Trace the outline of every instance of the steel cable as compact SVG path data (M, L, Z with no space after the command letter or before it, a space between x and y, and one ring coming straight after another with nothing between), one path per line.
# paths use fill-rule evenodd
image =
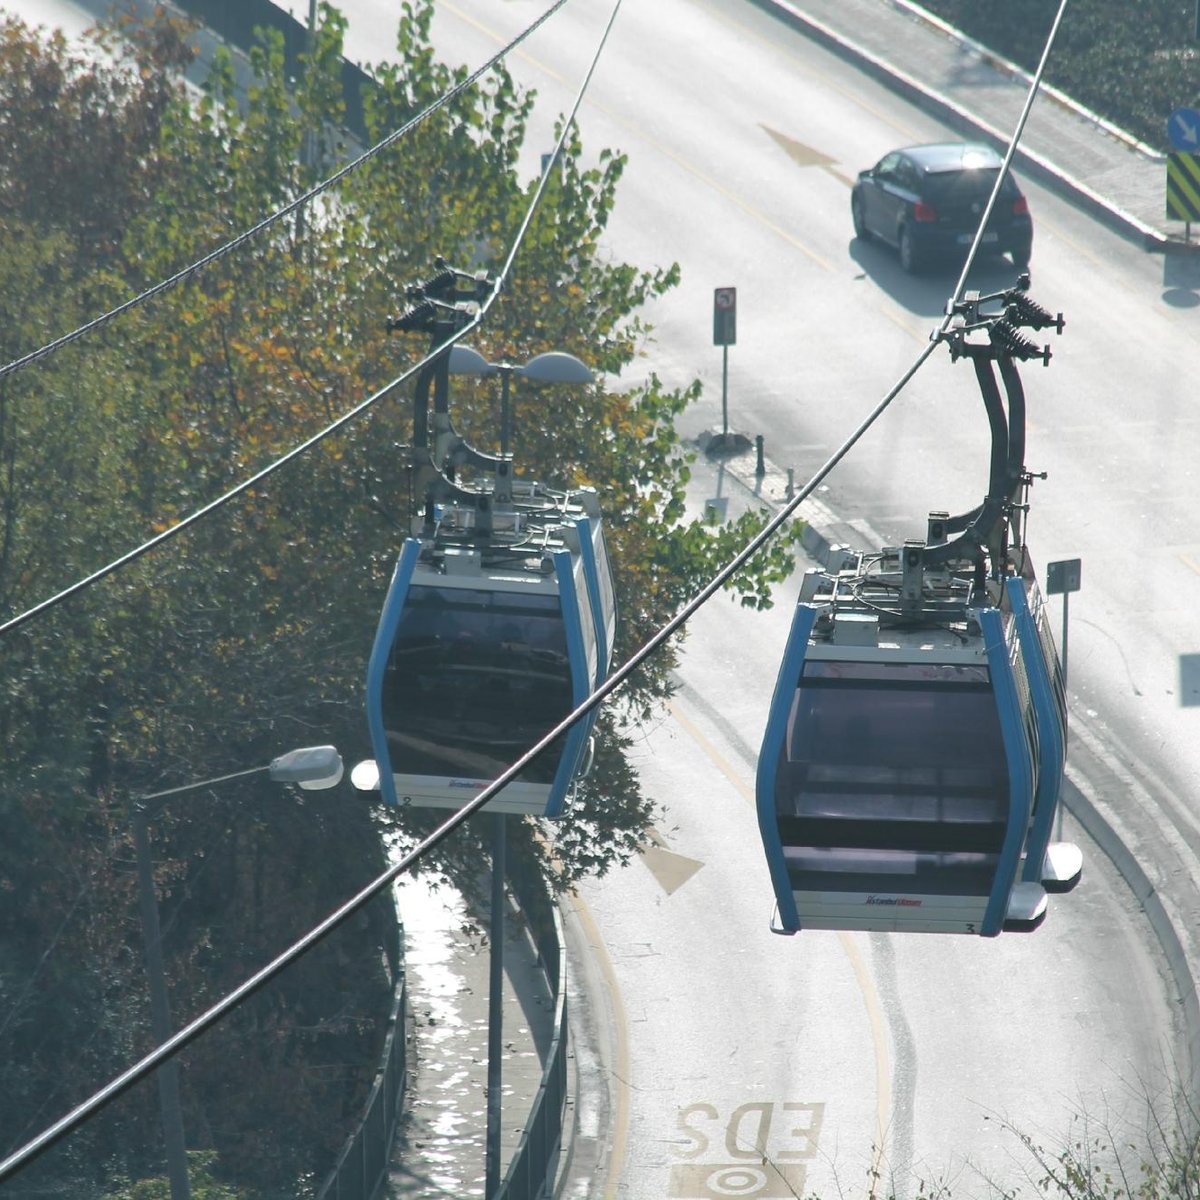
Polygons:
M193 263L137 295L70 332L0 367L0 378L46 357L166 291L222 258L301 208L387 149L475 84L485 74L492 69L570 0L555 0L554 4L489 60L401 127L391 133L333 174L285 206Z

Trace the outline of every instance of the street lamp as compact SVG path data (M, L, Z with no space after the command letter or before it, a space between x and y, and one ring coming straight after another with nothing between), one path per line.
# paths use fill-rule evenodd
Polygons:
M295 783L308 791L336 786L343 776L342 759L333 745L296 749L277 757L269 764L140 796L132 802L132 824L136 856L138 889L151 1008L152 1031L158 1046L170 1039L172 1031L148 832L148 819L161 808L163 802L175 796L253 774L266 773L276 782ZM178 1060L172 1056L158 1067L159 1097L171 1200L191 1200L179 1088Z
M488 377L499 373L502 383L501 406L501 457L507 457L510 437L510 380L514 374L539 382L566 384L584 384L593 381L593 372L580 360L567 352L553 351L541 353L523 364L488 362L479 352L468 346L457 344L451 348L449 355L449 372L459 374L472 374Z
M506 846L505 813L493 811L490 944L487 1120L485 1154L485 1196L489 1200L498 1191L500 1142L503 959L504 921L503 911ZM566 352L550 351L539 354L523 364L505 362L491 363L471 347L456 343L448 354L449 373L501 377L500 458L508 459L511 433L510 381L514 374L538 382L579 385L591 382L594 374L581 360ZM511 474L503 473L497 476L495 496L498 500L511 501Z

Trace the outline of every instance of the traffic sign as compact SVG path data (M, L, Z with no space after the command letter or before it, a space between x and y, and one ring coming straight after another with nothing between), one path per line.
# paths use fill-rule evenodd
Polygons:
M1180 151L1191 152L1200 152L1200 111L1187 107L1181 107L1171 114L1167 123L1168 136L1171 146Z
M725 346L736 344L736 287L719 287L714 290L713 328L713 337L714 345Z
M1188 222L1200 219L1200 154L1177 152L1167 155L1166 218Z
M1046 587L1047 595L1064 594L1080 590L1081 586L1081 559L1053 561L1047 564Z

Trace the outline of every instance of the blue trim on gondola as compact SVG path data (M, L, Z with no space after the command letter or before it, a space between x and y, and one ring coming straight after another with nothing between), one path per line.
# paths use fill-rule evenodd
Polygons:
M577 708L594 690L594 681L590 680L585 647L582 634L582 616L577 596L572 556L569 551L563 550L553 554L561 610L565 628L568 658L572 683L572 705ZM552 784L544 815L551 818L560 816L567 792L579 768L595 718L595 710L579 719L567 734L561 759Z
M1024 655L1039 737L1040 759L1032 822L1027 840L1023 879L1036 882L1041 881L1044 857L1051 835L1058 802L1065 757L1062 726L1055 701L1050 664L1046 662L1042 646L1028 602L1024 581L1016 576L1007 581L1007 592Z
M575 525L579 538L583 566L595 631L597 651L597 670L596 687L606 678L611 664L611 648L608 644L607 621L602 607L598 564L593 540L594 532L592 519L586 516L576 519Z
M799 684L817 609L810 604L797 604L771 704L758 762L756 781L756 803L759 826L772 883L776 897L781 928L791 933L800 929L799 918L779 831L776 803L776 781L780 757L791 711Z
M1032 766L1020 704L1010 658L1010 648L1006 639L1003 619L998 609L983 609L979 615L1008 768L1009 790L1009 815L1004 839L980 932L982 936L995 936L1001 933L1027 832L1033 787Z
M397 806L398 802L382 714L383 684L391 649L421 550L420 539L408 538L403 544L384 603L368 665L366 680L366 709L369 732L379 776L381 798L390 806Z

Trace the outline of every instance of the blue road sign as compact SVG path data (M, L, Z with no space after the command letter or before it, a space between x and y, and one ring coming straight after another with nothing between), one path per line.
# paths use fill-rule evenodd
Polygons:
M1200 111L1186 107L1181 107L1171 114L1167 123L1167 131L1171 146L1178 150L1189 152L1200 152Z

